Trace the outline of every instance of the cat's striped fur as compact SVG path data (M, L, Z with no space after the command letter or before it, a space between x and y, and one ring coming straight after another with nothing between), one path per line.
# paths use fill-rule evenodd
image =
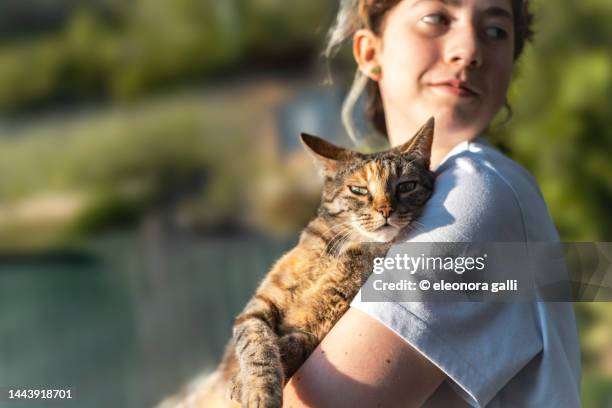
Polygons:
M283 386L347 309L349 304L371 270L370 262L373 256L383 256L388 246L363 245L364 242L389 242L403 229L411 225L432 193L434 177L428 168L433 134L433 118L407 143L384 152L363 154L337 147L313 136L302 135L303 144L323 165L325 180L318 216L303 230L298 244L278 261L260 284L255 294L235 321L233 337L217 370L205 382L195 384L183 394L167 401L165 407L227 407L238 406L223 395L228 395L246 407L281 407Z

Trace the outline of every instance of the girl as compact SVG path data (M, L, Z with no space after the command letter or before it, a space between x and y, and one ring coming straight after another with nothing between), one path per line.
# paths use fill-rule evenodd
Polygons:
M437 173L435 191L418 223L422 226L405 237L405 241L445 242L558 241L558 236L536 183L519 165L492 148L479 137L504 104L513 66L530 34L526 0L344 0L341 6L337 24L330 37L331 47L352 34L354 56L359 69L355 82L357 90L367 85L369 97L367 112L374 126L388 137L391 146L402 144L432 115L437 122L432 154L432 167ZM533 406L580 407L580 357L574 313L570 303L484 303L364 302L358 294L350 308L284 388L284 406L347 407L471 406L504 407L529 407Z

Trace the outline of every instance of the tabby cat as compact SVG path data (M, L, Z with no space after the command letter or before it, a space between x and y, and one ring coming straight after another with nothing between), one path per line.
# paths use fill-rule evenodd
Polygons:
M162 407L232 407L239 403L248 408L281 407L283 386L345 312L371 270L368 264L374 256L384 256L389 244L401 230L411 225L432 193L434 176L429 168L434 125L433 117L405 144L383 152L364 154L338 147L316 137L302 134L301 139L307 150L322 164L325 181L317 217L303 230L297 246L282 257L262 281L253 297L235 320L233 335L217 371L200 383L195 383L181 395L163 403ZM365 242L388 243L382 247L362 244Z

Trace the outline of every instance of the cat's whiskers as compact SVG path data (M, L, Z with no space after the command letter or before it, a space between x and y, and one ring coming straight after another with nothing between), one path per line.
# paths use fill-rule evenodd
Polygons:
M348 220L350 221L346 221L339 223L333 224L324 230L320 232L322 239L331 243L336 236L351 228L347 227L352 225L352 221ZM341 229L337 232L333 232L330 238L329 236L329 232L335 229Z
M342 237L342 239L337 240L333 248L332 248L330 253L340 255L344 251L345 247L351 240L350 241L351 236L356 232L352 230L349 231L349 232ZM333 251L338 251L336 252Z
M403 232L411 232L417 229L417 227L425 229L426 227L424 224L415 220L412 220L409 222L401 228L405 231Z
M340 224L337 224L332 226L323 232L323 236L324 236L326 241L328 241L328 246L337 239L337 237L343 234L352 229L352 221L347 221ZM331 236L328 235L326 236L327 233L334 230L334 229L339 228L338 232L333 232Z
M337 233L333 235L326 246L325 251L326 253L331 254L333 253L333 249L337 244L339 242L343 240L343 239L354 231L350 228L344 228L344 229Z
M339 235L334 238L327 246L325 250L326 253L330 255L334 256L338 255L334 252L337 246L340 245L344 238L346 236L351 233L349 231L345 231L342 235Z
M353 220L349 220L341 223L336 224L327 229L326 232L332 230L336 228L348 228L353 224Z
M320 233L324 236L330 231L336 228L341 228L352 225L353 221L352 220L348 220L348 221L341 222L339 223L333 224L323 231Z
M344 245L349 239L356 231L353 229L347 229L342 235L338 234L335 236L333 241L330 241L331 246L328 250L326 247L326 252L330 254L338 254L341 252L340 245Z
M361 234L356 234L353 230L342 244L342 247L338 249L338 254L343 254L346 249L346 248L349 244L356 243L360 243L362 242L358 237L357 240L354 240L353 237L355 233L359 238Z
M420 227L424 229L426 228L425 224L422 223L415 220L413 220L410 224L411 229L415 229L412 227Z
M372 220L370 223L364 224L364 226L369 232L373 232L377 230L379 228L385 225L385 221L381 220L381 221Z

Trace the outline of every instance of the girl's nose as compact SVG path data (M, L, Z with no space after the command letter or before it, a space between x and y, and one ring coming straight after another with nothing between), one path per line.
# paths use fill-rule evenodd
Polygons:
M481 66L483 61L482 48L478 35L473 27L467 27L463 28L456 28L447 38L445 57L446 62L456 67L473 69Z

